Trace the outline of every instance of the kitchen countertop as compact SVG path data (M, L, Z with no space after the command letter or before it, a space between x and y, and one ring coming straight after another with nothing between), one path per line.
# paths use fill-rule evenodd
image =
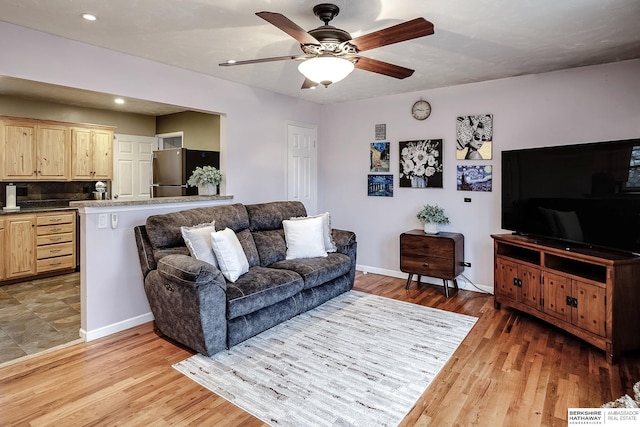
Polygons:
M92 199L84 200L52 202L45 203L40 206L21 206L19 210L8 210L0 209L0 215L7 215L36 213L71 210L76 211L80 208L87 207L102 207L144 205L153 205L171 203L178 203L208 201L223 200L231 200L234 196L227 196L217 195L215 196L191 196L169 197L162 197L150 199L132 200L94 200Z
M173 203L198 202L201 201L229 200L233 199L233 196L227 195L217 195L215 196L190 196L168 197L160 197L148 199L134 200L86 200L69 202L69 206L73 208L92 207L128 206L137 205L149 205Z
M0 209L0 215L28 214L31 213L38 213L54 211L67 211L71 210L73 211L77 211L77 207L65 206L58 206L52 207L43 206L39 207L23 207L18 210L8 210Z

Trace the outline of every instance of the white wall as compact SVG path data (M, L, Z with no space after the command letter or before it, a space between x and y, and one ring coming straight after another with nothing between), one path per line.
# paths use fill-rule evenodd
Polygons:
M465 237L465 259L473 264L463 272L472 282L493 289L492 233L500 232L500 172L501 150L640 137L640 59L600 66L587 67L564 71L512 78L326 106L322 107L322 121L319 128L319 179L321 183L319 202L320 209L331 211L333 225L356 231L359 245L358 264L362 270L404 277L399 271L399 233L422 226L414 216L423 204L436 203L445 208L451 222L444 230L462 232ZM467 162L468 164L493 164L493 191L489 193L456 191L456 165L465 163L455 159L455 129L457 116L490 113L494 116L493 160ZM442 138L444 142L444 189L398 188L398 142L405 140ZM374 125L385 122L387 129L387 139L391 144L391 166L394 177L394 197L367 197L367 179L369 164L369 144L374 141ZM421 97L429 101L434 112L423 122L411 118L410 106ZM463 197L472 197L472 203L464 203Z

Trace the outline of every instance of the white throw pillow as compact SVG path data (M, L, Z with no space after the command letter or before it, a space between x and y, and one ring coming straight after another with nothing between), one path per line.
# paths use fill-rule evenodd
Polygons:
M283 220L283 226L287 248L286 255L286 259L310 258L315 257L326 257L327 253L325 249L323 230L323 218L319 216L301 219Z
M192 257L213 265L217 268L218 264L212 247L211 238L211 233L215 232L214 221L211 222L190 227L182 226L181 231L183 238Z
M336 252L337 250L335 243L333 239L330 215L328 212L316 215L304 217L295 217L290 220L300 220L309 218L322 217L323 221L323 236L325 248L326 252Z
M217 232L211 232L210 237L214 253L218 262L219 268L225 278L231 282L235 282L240 276L248 272L249 268L249 263L240 243L234 231L226 227L225 229Z

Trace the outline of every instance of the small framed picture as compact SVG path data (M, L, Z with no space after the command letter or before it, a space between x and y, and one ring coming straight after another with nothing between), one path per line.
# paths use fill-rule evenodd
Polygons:
M492 165L457 165L457 190L462 191L477 191L488 192L492 191Z
M390 142L375 142L370 144L370 172L389 172L390 156Z
M480 115L473 115L458 117L456 125L457 150L456 155L456 160L492 160L493 119L492 114L482 114Z
M368 196L372 196L393 197L393 175L389 174L369 174L368 177Z

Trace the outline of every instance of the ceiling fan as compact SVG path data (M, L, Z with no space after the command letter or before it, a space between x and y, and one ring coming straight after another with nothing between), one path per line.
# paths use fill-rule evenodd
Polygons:
M303 54L239 61L229 60L219 66L232 66L286 60L302 61L298 68L305 77L302 89L314 88L319 84L327 86L344 78L355 68L396 78L403 79L412 75L414 70L377 60L361 56L361 52L404 41L434 34L434 25L421 17L352 39L350 33L328 24L339 12L339 7L333 4L323 3L315 6L312 11L325 24L307 32L282 14L263 11L255 14L285 32L300 43Z

